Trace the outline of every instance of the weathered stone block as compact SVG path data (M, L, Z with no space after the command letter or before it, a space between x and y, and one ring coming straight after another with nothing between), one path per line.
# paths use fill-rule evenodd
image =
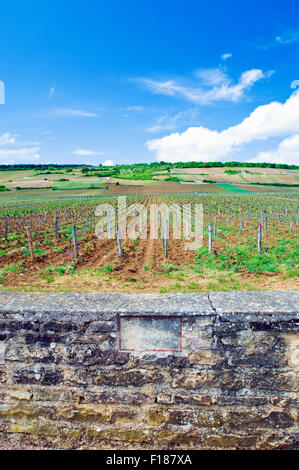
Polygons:
M295 372L291 370L275 368L276 369L269 368L259 367L261 368L251 368L246 375L246 386L249 388L256 389L254 388L260 389L276 391L290 391L299 392L299 376Z
M118 351L111 349L107 350L103 350L100 346L89 344L91 345L81 345L81 347L75 346L70 346L66 351L66 355L65 362L69 364L93 365L95 364L107 366L112 365L122 365L126 364L129 360L129 354L125 352Z
M20 384L31 384L52 385L56 385L62 382L63 378L62 372L58 369L56 370L44 367L30 367L14 370L13 375L13 379L15 383Z
M57 432L57 428L56 430L53 425L50 426L42 424L41 425L37 424L21 424L16 423L14 424L10 424L7 430L8 433L21 433L37 435L48 436L53 436L58 433Z
M122 430L118 428L110 428L102 430L96 427L90 427L87 431L87 437L92 439L112 441L121 441L134 443L137 442L146 442L152 439L151 433L149 431L140 429L134 430L136 429L124 429Z
M137 367L144 367L153 365L159 368L185 368L188 364L188 359L182 356L173 354L162 357L156 355L150 354L146 354L141 357L135 356L133 357L134 365Z
M219 354L218 355L216 351L207 349L207 350L203 349L202 350L194 351L191 352L188 357L189 363L192 365L196 364L201 365L215 365L215 364L223 362L223 360Z
M194 389L198 389L207 386L213 382L215 376L213 370L208 368L204 369L197 370L193 369L184 371L175 375L172 384L172 388Z
M211 435L203 440L205 447L209 448L220 449L247 449L256 448L257 436L239 436L228 434L224 435L217 434Z
M290 333L286 335L284 337L287 346L286 356L289 366L297 371L299 370L299 333Z
M86 330L87 335L88 334L93 333L91 334L98 333L108 333L116 331L116 322L112 321L98 321L90 324Z
M184 392L176 393L172 396L171 402L175 404L199 405L210 405L215 402L216 398L216 392L212 392L212 390L210 393L204 392L197 392L199 393L188 391L188 393Z
M5 356L6 361L26 362L30 361L34 362L47 363L54 363L61 362L62 357L58 348L55 348L55 342L53 345L51 344L46 347L41 346L40 343L33 345L35 346L22 344L8 343ZM54 348L52 347L54 344Z
M125 386L132 385L130 386L139 387L149 383L161 383L163 380L163 375L156 370L149 370L134 369L126 371L111 370L108 372L103 371L99 373L94 379L94 383L97 385Z
M153 426L160 426L161 424L166 422L167 418L167 414L165 414L165 409L162 407L154 407L149 410L148 409L147 418L148 424L152 425Z
M30 390L27 390L23 388L18 388L20 389L8 389L6 393L5 394L5 398L6 402L25 401L30 401L33 397L33 395Z
M128 390L120 391L113 388L106 390L101 391L93 390L92 387L90 391L84 391L80 402L87 403L103 403L107 404L112 403L119 403L137 405L149 403L154 403L154 396L152 396L142 393L142 388L140 392L133 392Z
M5 383L7 379L6 368L2 366L2 368L0 365L0 383Z
M55 407L37 405L36 403L28 403L24 404L20 403L16 405L0 406L0 417L13 418L36 418L43 417L51 419L55 419Z
M221 366L217 366L217 367L214 371L214 377L211 383L211 387L212 386L223 389L230 390L238 390L244 387L244 372L242 368L236 368L234 367L230 368L226 368Z
M60 335L53 333L50 332L46 333L37 333L31 332L25 334L25 340L27 344L34 344L38 343L42 346L47 347L49 347L51 343L56 343L60 341L61 339Z
M207 409L203 411L197 411L185 409L183 410L178 410L170 411L168 422L171 424L187 426L190 425L201 428L220 427L222 423L222 417L216 410L210 411Z
M295 425L294 419L290 413L283 411L284 412L278 411L272 411L266 419L270 426L272 427L272 426L280 429L282 428L286 428L291 427Z

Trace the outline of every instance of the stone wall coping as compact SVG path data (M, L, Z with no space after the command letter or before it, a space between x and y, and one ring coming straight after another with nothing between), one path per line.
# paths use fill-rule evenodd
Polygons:
M295 319L299 318L299 291L237 292L228 292L161 294L129 294L107 293L100 294L94 293L44 293L0 292L0 314L28 314L40 317L45 314L59 315L63 314L62 320L86 315L86 319L95 319L99 318L111 319L114 315L183 316L208 316L215 315L223 317L227 316L237 321L241 319L250 320L254 318L263 321L280 321L291 317Z

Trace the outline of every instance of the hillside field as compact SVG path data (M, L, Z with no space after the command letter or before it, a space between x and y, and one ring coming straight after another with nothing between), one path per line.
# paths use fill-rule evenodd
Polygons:
M162 170L146 165L138 165L96 168L80 167L68 168L59 166L48 169L24 169L16 170L12 169L0 170L0 187L2 187L0 194L15 196L51 196L55 192L62 194L92 195L107 194L147 194L180 193L216 193L234 190L234 187L251 192L286 191L294 191L299 189L299 169L238 167L230 166L225 167L191 168L171 168L161 164ZM225 183L231 187L217 186Z
M201 292L223 290L246 290L299 289L298 266L299 262L298 225L299 193L294 181L298 181L298 170L256 168L247 170L258 174L229 174L225 168L218 168L162 170L161 175L180 175L180 180L156 181L156 170L150 179L139 179L140 173L125 171L117 178L113 176L95 176L95 173L114 173L114 169L90 170L87 177L85 168L55 168L44 171L34 169L0 171L0 269L0 289L4 291L18 290L25 291L124 292ZM100 220L104 221L105 230L115 230L116 226L108 213L101 220L95 213L99 204L109 204L117 212L119 195L127 195L128 204L144 204L146 229L137 217L133 235L119 242L117 238L99 239L94 230ZM150 239L149 211L152 204L163 204L168 206L177 205L180 209L189 204L192 212L187 231L178 239L174 237L174 212L159 218L158 238ZM203 204L203 246L196 250L185 250L185 243L198 230L194 212L195 204ZM260 178L264 184L242 183L243 176L257 183L254 178ZM217 182L204 182L198 178L203 177ZM135 221L132 214L128 216L128 223ZM227 167L229 171L239 171L238 166L234 169ZM145 230L146 236L141 236L140 229ZM192 175L194 182L189 181Z

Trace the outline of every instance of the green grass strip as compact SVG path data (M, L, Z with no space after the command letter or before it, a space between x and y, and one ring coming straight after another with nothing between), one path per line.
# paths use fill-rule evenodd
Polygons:
M221 187L221 188L232 192L241 193L249 193L252 191L245 190L241 188L234 186L230 184L225 184L226 183L222 184L217 184L217 186Z

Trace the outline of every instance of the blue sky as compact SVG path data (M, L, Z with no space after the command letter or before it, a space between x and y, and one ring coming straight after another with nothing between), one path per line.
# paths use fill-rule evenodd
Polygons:
M299 163L299 95L294 80L299 80L299 6L297 1L228 1L172 0L48 1L16 1L1 3L0 28L0 79L5 85L5 104L0 104L0 163L103 163L111 161L118 163L151 162L157 159L168 161L205 160L275 161L285 163Z

